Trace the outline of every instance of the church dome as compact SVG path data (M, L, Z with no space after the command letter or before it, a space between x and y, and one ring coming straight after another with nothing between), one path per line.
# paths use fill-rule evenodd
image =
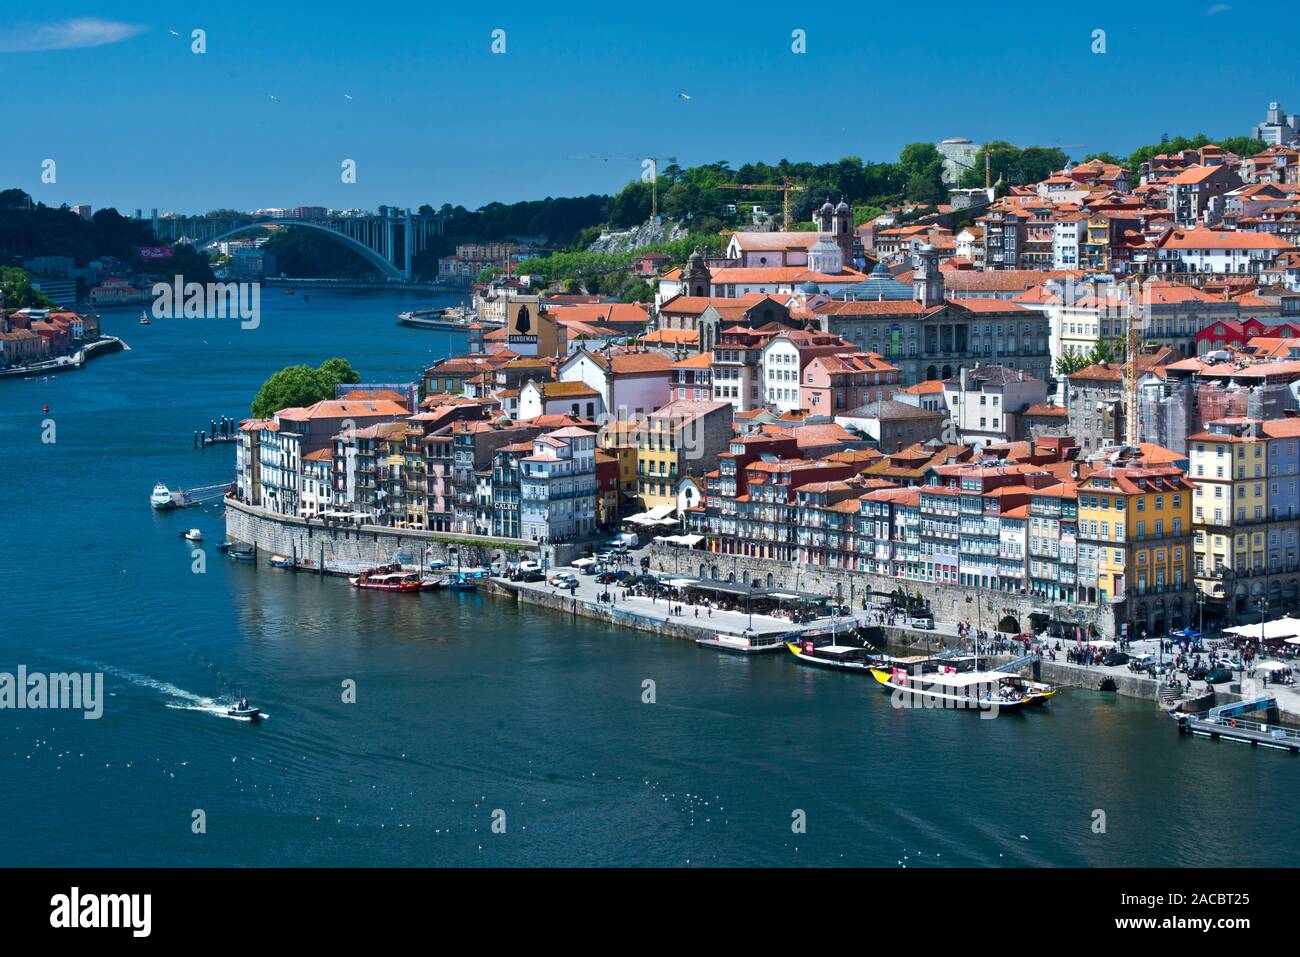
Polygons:
M800 285L800 291L809 296L820 294L820 288L817 283L810 280Z
M910 300L913 296L913 291L910 285L897 281L884 263L877 263L865 281L847 286L833 294L833 298L857 301L895 301Z
M835 210L835 212L839 213L852 212L848 203L842 198Z
M808 252L808 269L813 272L827 274L833 274L841 272L843 268L843 255L840 247L825 235L821 235Z

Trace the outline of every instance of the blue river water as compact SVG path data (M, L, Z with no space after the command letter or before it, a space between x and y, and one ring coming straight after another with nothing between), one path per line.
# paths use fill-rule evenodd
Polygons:
M341 581L234 563L211 548L224 534L218 506L159 514L146 503L155 481L192 488L230 479L232 448L192 449L192 430L223 414L242 416L262 379L284 365L346 356L367 381L403 381L460 345L460 336L398 327L395 312L430 300L401 294L311 292L311 302L266 289L259 329L219 320L160 320L141 328L137 308L105 314L105 330L125 337L131 351L97 359L80 372L0 384L0 570L0 671L102 671L107 699L98 721L64 710L0 710L0 865L579 865L1166 866L1290 864L1294 859L1300 763L1286 754L1178 737L1171 721L1146 702L1065 690L1043 712L984 721L970 713L900 710L860 678L800 669L785 657L731 659L682 642L572 619L477 594L359 594ZM223 717L224 708L240 690L271 714L260 726ZM206 570L199 575L180 532L195 525L206 533ZM644 680L655 681L655 703L642 703ZM356 703L342 702L346 680L356 682Z

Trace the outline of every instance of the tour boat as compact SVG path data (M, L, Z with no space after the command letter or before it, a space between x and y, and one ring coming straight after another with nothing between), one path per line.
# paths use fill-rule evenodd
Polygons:
M203 535L200 529L196 528L192 528L180 534L186 541L199 542L203 540Z
M810 640L794 641L786 640L784 644L795 658L796 662L802 665L867 674L878 666L882 657L866 647L830 644L817 646Z
M948 669L915 674L897 666L872 668L871 673L883 690L911 698L917 706L964 708L987 710L1019 709L1023 707L1042 704L1056 694L1056 689L1050 685L1029 680L1011 672Z
M833 618L829 624L802 631L801 636L806 641L828 640L833 644L837 636L844 635L856 635L858 631L858 625L855 619L849 618L843 619Z
M419 573L411 573L398 570L390 570L392 566L381 566L381 567L364 571L357 576L348 579L352 586L361 589L397 592L418 592L423 588Z
M183 494L179 492L173 492L164 483L158 482L150 496L150 503L153 508L163 510L176 508L183 502Z
M696 639L697 646L711 648L721 652L745 655L759 654L780 651L783 647L787 635L783 633L756 634L747 630L739 634L721 632L715 633L714 637Z

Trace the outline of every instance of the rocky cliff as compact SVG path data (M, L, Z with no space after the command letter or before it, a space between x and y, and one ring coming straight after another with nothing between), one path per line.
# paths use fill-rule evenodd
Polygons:
M622 231L605 231L587 250L591 252L606 253L631 252L649 245L681 239L687 235L687 229L678 222L663 221L658 223L648 222L634 229Z

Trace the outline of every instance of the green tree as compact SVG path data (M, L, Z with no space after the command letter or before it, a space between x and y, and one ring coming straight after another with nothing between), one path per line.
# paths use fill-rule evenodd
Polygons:
M54 302L30 285L30 275L25 270L15 267L0 267L0 289L3 293L5 306L9 309L20 309L25 307L40 308L54 308Z
M318 401L335 398L335 386L342 384L354 384L360 381L360 377L352 368L347 360L333 357L314 370L306 364L287 367L278 371L263 383L251 406L252 414L259 418L268 418L283 408L308 406Z

